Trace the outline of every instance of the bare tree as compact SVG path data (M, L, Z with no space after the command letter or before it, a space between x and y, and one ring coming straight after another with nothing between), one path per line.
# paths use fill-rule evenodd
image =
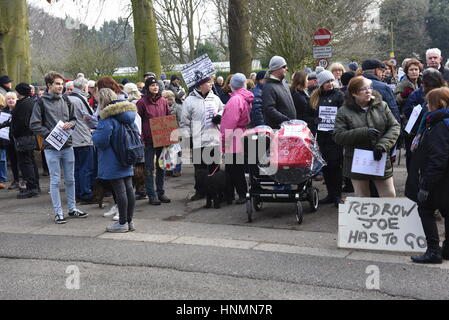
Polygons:
M210 36L218 46L219 52L223 55L225 59L229 59L229 46L228 42L229 40L228 15L228 11L229 1L221 0L209 0L214 6L216 10L215 16L215 20L218 25L218 29L217 32L212 32Z

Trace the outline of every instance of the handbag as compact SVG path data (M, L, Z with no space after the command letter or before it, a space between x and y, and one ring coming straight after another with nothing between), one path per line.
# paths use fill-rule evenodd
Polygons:
M19 152L31 151L35 150L36 146L36 140L35 136L22 136L24 137L19 137L14 139L15 143L16 150Z

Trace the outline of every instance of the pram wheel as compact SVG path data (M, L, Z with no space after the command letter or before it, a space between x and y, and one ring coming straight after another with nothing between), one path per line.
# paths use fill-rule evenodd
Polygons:
M303 221L304 215L303 211L303 207L301 201L297 201L296 206L296 217L298 224L300 224L301 225Z
M252 221L252 216L253 210L252 203L252 199L250 199L252 198L248 199L246 205L247 209L248 223L251 223Z
M318 191L316 188L312 187L308 189L307 194L307 198L310 205L310 211L313 212L317 212L319 205L319 198Z
M253 198L252 201L253 203L253 207L256 212L260 212L261 211L263 206L263 202L260 201L260 198Z

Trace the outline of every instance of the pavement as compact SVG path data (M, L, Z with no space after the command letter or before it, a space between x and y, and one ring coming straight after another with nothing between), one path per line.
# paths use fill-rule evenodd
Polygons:
M193 194L193 168L186 166L180 178L166 177L166 193L173 203L157 207L150 206L147 201L138 201L135 213L136 232L123 234L107 234L104 229L113 222L102 215L110 208L101 209L94 205L79 207L90 214L87 219L69 219L67 225L55 225L49 193L48 178L41 178L42 192L40 197L27 200L15 200L16 191L0 190L0 299L158 299L177 300L181 299L220 300L249 299L287 300L352 299L449 299L449 262L436 266L411 264L409 254L337 249L338 216L336 207L323 205L316 213L307 213L307 204L303 204L306 212L302 226L296 223L294 204L276 204L264 205L263 211L255 213L253 223L247 223L246 206L225 206L221 209L203 209L205 201L189 202L188 197ZM395 180L399 196L404 193L406 169L401 166L396 169ZM80 288L72 291L67 284L72 265L80 272ZM373 291L367 284L373 265L379 272L380 282ZM320 199L325 196L323 183L319 182L314 184L320 189Z

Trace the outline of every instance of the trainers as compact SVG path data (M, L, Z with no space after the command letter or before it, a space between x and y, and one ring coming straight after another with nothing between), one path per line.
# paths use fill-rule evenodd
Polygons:
M29 190L22 192L19 193L16 198L19 199L27 199L36 197L40 196L39 195L37 188L36 190Z
M129 231L129 227L128 223L121 225L118 221L111 226L106 228L106 231L110 233L126 233Z
M114 205L109 211L104 214L104 217L108 217L116 215L118 212L118 206L116 205Z
M19 182L17 181L13 181L9 187L8 186L8 190L11 190L20 189L19 184Z
M153 197L149 199L149 204L155 206L159 206L161 205L161 201L154 197Z
M167 204L167 203L171 203L171 200L165 195L161 195L163 196L159 196L160 203L161 202Z
M119 221L119 213L117 212L113 218L113 221Z
M61 216L56 215L54 220L56 224L66 224L67 222L64 217L59 217Z
M128 224L129 232L132 232L136 231L135 227L134 222L129 222Z
M88 216L88 214L81 211L77 209L73 210L75 211L69 212L69 216L73 218L87 218Z

